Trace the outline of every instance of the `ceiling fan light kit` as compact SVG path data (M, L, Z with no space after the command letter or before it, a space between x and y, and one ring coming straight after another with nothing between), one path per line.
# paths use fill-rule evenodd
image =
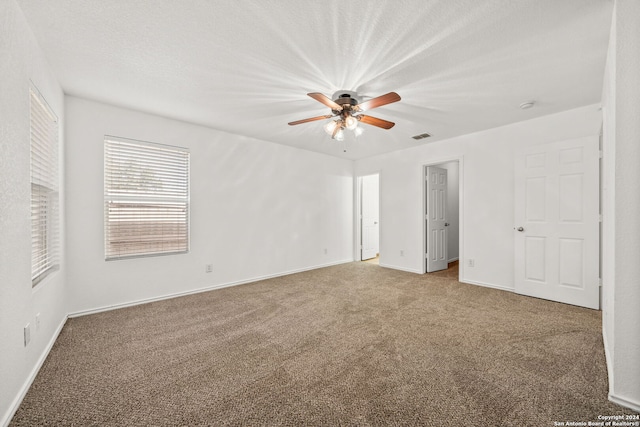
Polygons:
M287 123L291 126L313 121L331 118L332 120L324 125L325 132L337 141L343 141L345 137L345 129L352 131L356 137L360 136L364 130L359 126L359 122L371 125L385 129L389 129L393 127L395 123L374 117L361 114L361 112L402 100L396 92L391 92L364 102L359 101L355 92L347 91L339 91L334 94L334 101L320 93L308 93L307 95L330 108L332 113L331 115L318 116Z

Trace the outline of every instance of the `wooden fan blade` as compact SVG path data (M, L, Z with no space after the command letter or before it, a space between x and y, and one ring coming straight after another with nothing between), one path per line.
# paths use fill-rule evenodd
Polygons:
M333 110L340 111L342 111L342 106L333 101L321 93L308 93L307 95L327 106Z
M291 126L309 122L326 119L333 117L333 115L321 115L323 116L319 116L300 120L287 123Z
M370 116L363 115L359 115L355 117L357 117L359 121L363 123L379 127L384 129L388 129L392 128L395 124L395 123L374 117Z
M400 101L401 97L395 92L391 92L386 94L369 100L359 104L355 107L359 111L365 111L395 102Z

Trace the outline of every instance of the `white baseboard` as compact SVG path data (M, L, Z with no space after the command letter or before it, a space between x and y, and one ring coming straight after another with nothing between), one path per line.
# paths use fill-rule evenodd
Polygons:
M451 263L459 260L459 257L455 257L450 259L446 262Z
M347 263L354 262L354 259L345 259L329 263L308 267L267 275L209 286L204 287L182 292L173 293L155 297L148 298L122 303L99 307L91 309L77 311L67 314L69 318L79 317L117 309L135 306L158 301L210 291L223 288L251 283L259 281L288 275L332 266Z
M463 279L459 279L460 282L463 283L481 286L510 292L514 292L514 290L515 289L504 286L487 283L478 281L475 281Z
M379 266L386 268L404 271L407 272L419 274L423 274L423 272L418 270L414 269L407 268L394 265L379 263Z
M635 402L625 398L622 398L611 393L609 393L608 398L610 401L619 405L633 410L640 413L640 402Z
M43 364L50 352L64 326L67 320L68 316L64 316L55 331L30 373L18 394L14 399L9 408L9 409L0 420L0 426L8 426L11 420L15 414L27 393L36 377Z
M605 358L610 393L614 386L613 381L613 371L612 360L609 348L609 342L608 337L604 323L604 312L603 314L602 333L603 339Z
M637 412L640 412L640 402L635 402L626 398L619 397L612 392L614 388L614 384L612 360L609 347L609 341L605 326L603 321L602 329L605 357L609 382L609 390L608 399L612 402L624 407L631 409Z

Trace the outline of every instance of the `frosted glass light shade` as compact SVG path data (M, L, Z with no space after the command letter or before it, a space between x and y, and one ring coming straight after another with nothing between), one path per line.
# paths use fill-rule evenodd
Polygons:
M345 120L345 125L347 129L352 130L356 129L358 125L358 120L352 116L348 116Z
M344 132L341 128L335 135L334 139L336 139L338 141L343 141L344 139Z
M324 129L327 134L332 136L335 129L338 124L338 121L336 121L332 120L324 125Z

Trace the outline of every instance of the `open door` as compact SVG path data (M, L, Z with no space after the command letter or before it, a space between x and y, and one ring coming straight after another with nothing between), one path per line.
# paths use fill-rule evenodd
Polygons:
M427 251L426 256L427 262L426 271L431 272L443 270L447 269L448 265L447 240L446 228L448 225L446 221L447 201L447 170L445 169L429 165L426 169L426 228L426 245Z
M515 222L514 226L515 260L515 291L521 294L595 309L599 308L599 159L598 138L589 137L564 141L533 147L515 155Z
M362 245L361 260L365 260L375 258L379 252L379 174L364 176L361 179L361 233Z

